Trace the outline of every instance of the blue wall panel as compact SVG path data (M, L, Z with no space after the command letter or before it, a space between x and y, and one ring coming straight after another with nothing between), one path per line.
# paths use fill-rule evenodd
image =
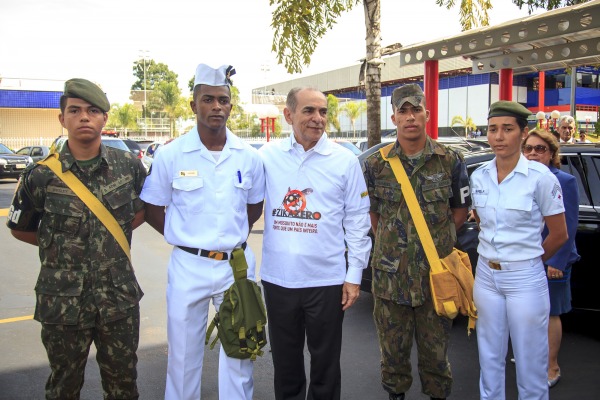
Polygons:
M47 92L33 91L11 90L0 90L0 108L37 108L56 109L60 108L60 98L63 92Z

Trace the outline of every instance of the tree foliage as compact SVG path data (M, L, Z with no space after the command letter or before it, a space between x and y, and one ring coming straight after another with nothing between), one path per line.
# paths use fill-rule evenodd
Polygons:
M300 73L305 65L309 65L314 51L317 46L318 42L335 23L337 18L343 13L350 10L360 0L270 0L270 6L277 5L273 13L271 26L274 31L272 50L277 56L278 63L284 65L289 73Z
M458 125L464 127L465 131L465 138L467 138L469 129L472 130L476 130L477 126L474 122L472 118L467 116L466 120L461 115L457 115L452 118L451 125L452 126Z
M332 126L339 134L341 130L339 119L339 103L338 98L331 94L327 94L327 111L328 127Z
M131 88L131 90L144 90L144 65L146 69L146 90L150 91L155 89L160 82L171 82L178 85L178 75L169 69L167 65L163 63L157 63L152 59L146 61L142 60L135 61L133 67L133 75L136 79Z
M113 103L109 112L107 126L123 130L127 137L127 130L134 130L138 129L137 120L139 113L134 106L130 103L126 103L121 106L117 103Z
M526 5L530 14L537 9L543 9L550 10L554 9L588 2L590 0L513 0L513 3L521 9Z
M167 81L160 81L150 95L148 108L152 110L161 111L165 112L169 119L170 125L170 134L172 138L176 134L174 121L178 118L185 116L187 111L189 114L189 100L181 96L181 91L176 83Z
M350 120L353 132L353 137L356 137L355 127L355 123L358 118L365 112L367 108L365 102L361 101L355 102L357 101L353 101L345 104L341 107L341 111L347 115Z

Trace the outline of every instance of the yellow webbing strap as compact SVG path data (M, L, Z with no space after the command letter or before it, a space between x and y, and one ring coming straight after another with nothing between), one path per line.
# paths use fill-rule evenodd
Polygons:
M393 143L380 149L380 152L384 160L388 161L397 180L399 182L410 213L415 224L416 229L423 246L426 255L433 273L438 273L443 271L439 256L419 205L414 190L398 157L387 158L387 156L394 145Z
M126 255L131 263L131 257L129 244L125 235L121 227L114 217L98 199L71 171L62 172L62 165L58 158L58 153L53 153L45 159L38 162L38 164L44 165L51 169L85 204L96 216L114 237Z

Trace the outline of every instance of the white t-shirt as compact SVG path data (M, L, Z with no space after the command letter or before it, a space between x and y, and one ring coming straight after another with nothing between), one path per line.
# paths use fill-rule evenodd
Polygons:
M262 162L256 150L244 142L228 130L225 145L217 162L211 153L201 141L196 126L191 131L168 144L162 146L153 162L150 175L146 179L141 195L142 200L153 205L168 207L166 211L164 237L169 244L219 251L230 251L245 241L248 235L247 204L256 204L264 200L264 171Z
M320 287L341 284L345 281L356 284L360 283L363 269L367 266L371 243L367 235L370 227L369 200L363 175L357 157L342 146L328 140L324 133L316 146L306 152L296 142L293 135L288 139L266 144L259 151L264 163L266 184L265 222L261 272L261 279L277 285L289 288ZM348 272L344 255L346 244L348 249Z

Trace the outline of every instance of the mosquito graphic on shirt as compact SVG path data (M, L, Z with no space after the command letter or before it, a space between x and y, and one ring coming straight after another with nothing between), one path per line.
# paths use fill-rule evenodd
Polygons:
M282 205L287 212L293 215L295 215L303 211L306 207L306 196L310 195L314 191L310 187L300 191L295 189L293 190L288 186L288 191L284 197Z

